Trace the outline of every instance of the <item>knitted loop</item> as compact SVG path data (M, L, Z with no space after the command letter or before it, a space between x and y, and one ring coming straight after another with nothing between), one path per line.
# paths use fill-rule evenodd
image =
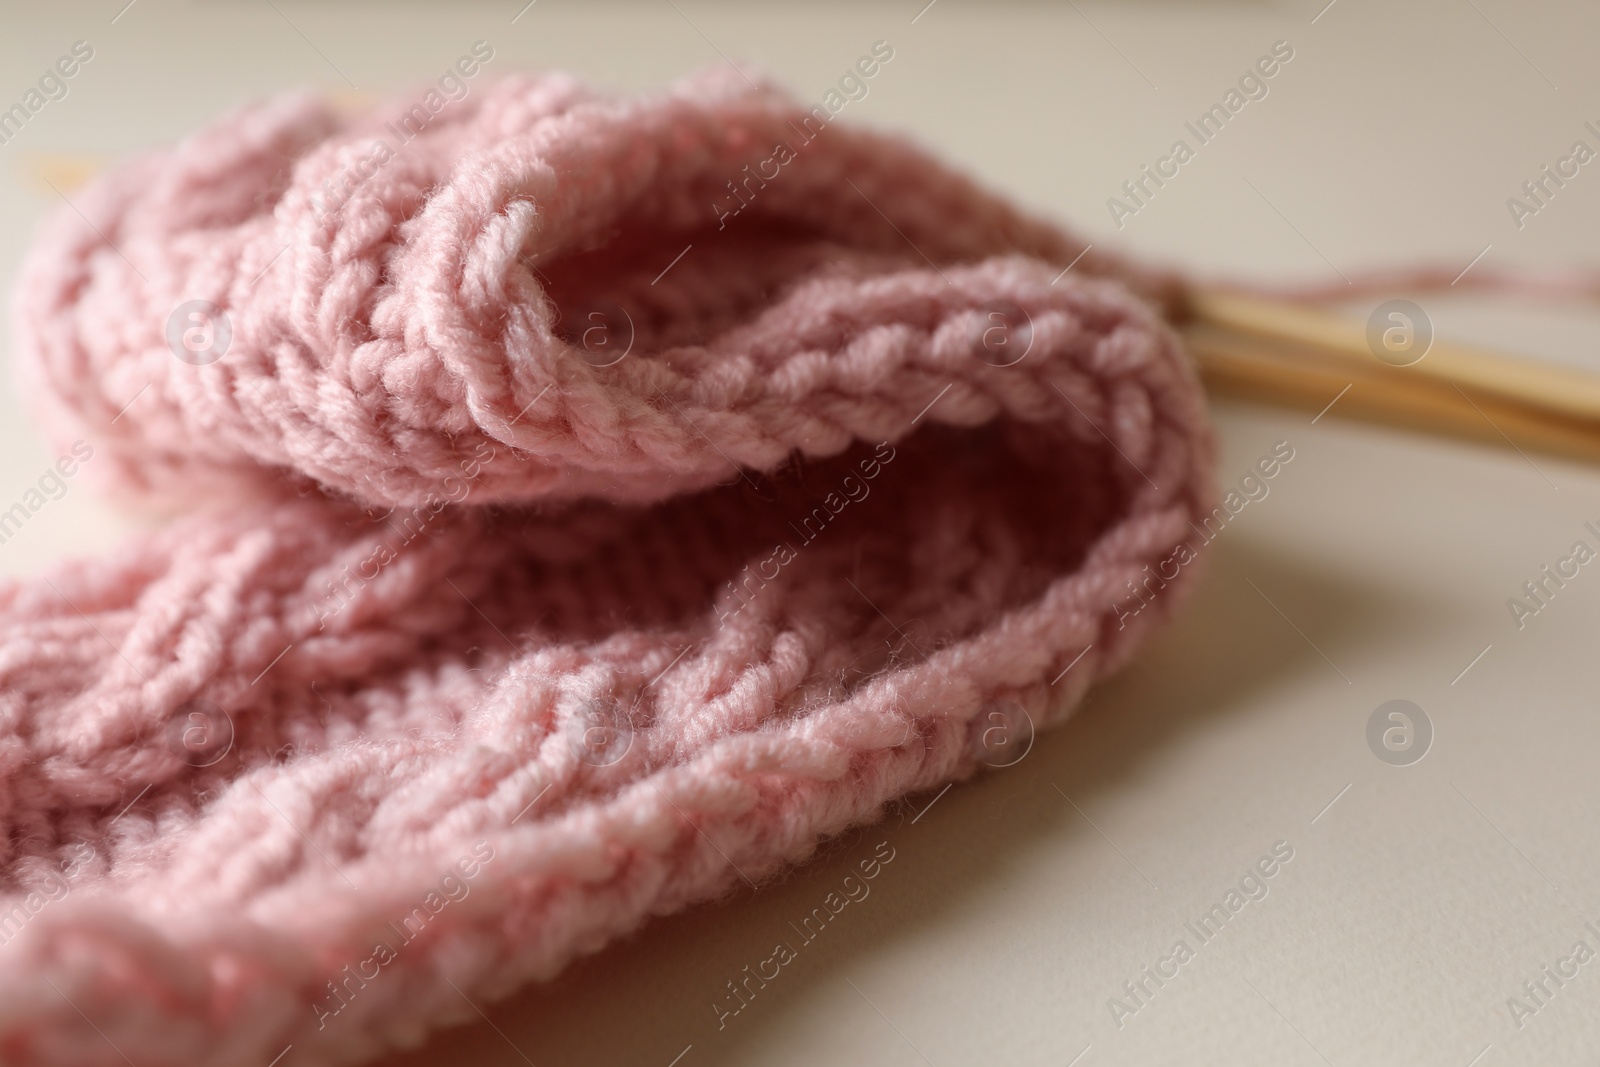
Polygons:
M41 581L0 585L0 938L0 1048L7 1063L120 1063L82 1016L140 1065L265 1062L290 1042L299 1063L351 1061L460 1016L460 995L500 996L658 915L771 876L908 793L1026 757L1035 731L1064 719L1091 683L1123 663L1194 580L1183 565L1137 615L1114 607L1182 546L1210 498L1210 445L1200 389L1163 315L1180 283L1102 254L1020 213L901 141L841 128L769 88L718 72L636 101L612 101L560 76L484 83L413 131L404 100L350 120L303 96L258 105L104 176L50 223L24 268L16 305L23 370L57 440L93 446L84 469L123 493L172 500L228 493L236 506L183 519L105 561L64 567Z

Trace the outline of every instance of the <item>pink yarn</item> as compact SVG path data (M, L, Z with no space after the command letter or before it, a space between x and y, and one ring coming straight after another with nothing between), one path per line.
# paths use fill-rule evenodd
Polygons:
M824 124L778 91L715 72L632 102L605 99L566 77L510 77L450 106L380 166L362 165L409 100L352 121L303 96L247 108L176 147L130 161L82 193L51 221L25 267L15 306L25 378L59 443L91 442L85 473L126 494L214 505L114 554L0 588L0 914L22 907L20 930L0 947L0 1059L9 1064L265 1064L292 1042L294 1064L348 1062L409 1042L536 978L660 915L770 877L901 797L972 773L994 721L1059 723L1094 681L1125 662L1193 580L1187 566L1135 617L1114 609L1185 541L1212 499L1201 389L1160 309L1179 298L1177 281L1091 251L1075 240L1021 214L901 141ZM223 357L201 366L175 358L165 334L172 309L197 298L221 307L233 336ZM981 358L998 301L1025 357ZM718 213L779 142L793 154L777 176L744 185L737 217Z

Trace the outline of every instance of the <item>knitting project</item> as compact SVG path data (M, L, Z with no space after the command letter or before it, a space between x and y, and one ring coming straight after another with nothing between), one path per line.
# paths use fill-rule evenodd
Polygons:
M110 556L0 586L0 1055L8 1065L263 1065L292 1043L291 1065L353 1062L407 1044L534 980L662 915L767 880L903 797L996 764L995 734L1061 722L1095 681L1126 662L1192 583L1195 567L1165 568L1211 503L1210 443L1200 387L1166 318L1182 298L1179 280L1111 257L1019 212L899 139L844 128L770 87L723 70L635 100L613 100L565 76L510 76L449 107L386 159L372 146L410 113L402 100L354 118L306 95L261 103L100 177L49 221L24 266L14 306L24 390L71 466L121 496L192 511ZM1137 587L1151 610L1117 611Z

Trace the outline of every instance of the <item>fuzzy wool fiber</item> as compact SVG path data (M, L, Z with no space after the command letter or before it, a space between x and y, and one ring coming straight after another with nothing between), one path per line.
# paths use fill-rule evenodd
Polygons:
M1127 662L1194 581L1185 566L1136 617L1115 611L1209 512L1212 450L1201 388L1168 318L1182 286L1033 219L901 140L822 121L776 88L720 71L633 99L614 99L556 74L487 81L377 166L370 153L408 101L352 116L304 94L247 106L175 146L125 161L81 190L42 228L13 302L23 394L58 447L92 446L82 475L124 499L188 512L110 555L0 586L0 1061L14 1065L264 1065L291 1043L294 1065L361 1061L453 1022L664 914L768 880L904 797L974 773L997 714L1019 729L1061 723L1092 684ZM215 305L230 336L220 359L175 358L168 318L195 299Z

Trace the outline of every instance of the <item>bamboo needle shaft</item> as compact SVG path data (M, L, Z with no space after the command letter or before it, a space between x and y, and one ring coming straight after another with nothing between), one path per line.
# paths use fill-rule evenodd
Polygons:
M1403 369L1414 376L1456 385L1488 395L1519 401L1531 407L1595 422L1600 433L1600 376L1532 360L1518 358L1435 338L1425 357ZM1232 332L1318 352L1321 356L1357 365L1383 367L1368 345L1365 324L1307 307L1228 293L1202 291L1193 297L1190 306L1197 322Z
M1525 447L1600 463L1600 376L1438 340L1418 363L1400 368L1380 361L1368 346L1364 324L1305 307L1227 293L1205 292L1193 296L1184 335L1210 388L1319 412L1338 395L1338 414L1520 448Z

